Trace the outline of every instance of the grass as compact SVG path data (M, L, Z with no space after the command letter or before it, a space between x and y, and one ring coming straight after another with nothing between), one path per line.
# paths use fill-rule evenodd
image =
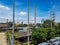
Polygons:
M7 32L6 30L6 39L8 40L9 37L13 37L12 36L12 30L8 30ZM14 39L18 36L18 32L15 32L14 35ZM20 44L14 43L14 45L18 45ZM9 33L9 34L8 35L8 33ZM9 35L10 33L10 36Z

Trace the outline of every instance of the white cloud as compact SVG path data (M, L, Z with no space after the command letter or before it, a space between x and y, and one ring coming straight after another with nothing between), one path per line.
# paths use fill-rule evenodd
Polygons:
M22 16L27 15L27 12L20 12L19 14Z
M2 5L0 5L0 9L9 10L10 10L10 8L6 6Z
M0 16L0 19L12 19L11 15L6 15L4 16Z
M0 16L0 23L4 23L7 22L7 18L9 22L11 20L11 16L10 15L6 15L4 16Z

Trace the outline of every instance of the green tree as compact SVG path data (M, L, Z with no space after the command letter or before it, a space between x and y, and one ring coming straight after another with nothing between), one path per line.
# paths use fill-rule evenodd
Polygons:
M37 44L48 40L55 37L56 35L56 30L54 29L51 30L51 28L38 28L34 30L33 29L32 36L32 42L37 45Z
M22 27L26 27L28 25L26 24L20 24L17 26Z
M48 28L46 27L51 27L51 22L48 18L47 20L44 20L43 25L43 27Z
M56 33L56 37L59 37L60 35L60 29L59 29L55 31Z
M59 22L57 28L60 29L60 24Z
M43 28L37 28L39 29L35 29L32 33L32 42L36 44L40 43L44 41L46 41L47 33L45 29Z
M55 31L57 30L53 29L51 31L51 28L46 28L47 34L47 40L48 40L55 37Z
M8 27L12 27L13 23L14 22L8 22Z

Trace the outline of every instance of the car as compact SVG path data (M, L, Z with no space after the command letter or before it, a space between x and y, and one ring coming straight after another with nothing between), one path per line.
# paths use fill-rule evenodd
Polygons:
M50 39L49 42L52 43L58 40L56 39Z
M56 38L59 42L60 41L60 37L55 37L55 40Z
M45 42L41 43L37 45L49 45L49 43Z
M55 41L57 42L52 43L52 45L60 45L60 41Z

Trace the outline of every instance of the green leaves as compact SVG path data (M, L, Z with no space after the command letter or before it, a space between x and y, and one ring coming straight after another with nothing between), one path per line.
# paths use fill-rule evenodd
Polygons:
M43 42L55 37L60 36L60 30L51 29L53 30L50 29L52 28L38 28L34 30L33 29L32 36L32 41L36 43L38 43Z
M32 33L32 40L38 42L40 42L41 40L41 42L45 40L47 36L47 30L46 32L45 28L39 28L35 29Z

